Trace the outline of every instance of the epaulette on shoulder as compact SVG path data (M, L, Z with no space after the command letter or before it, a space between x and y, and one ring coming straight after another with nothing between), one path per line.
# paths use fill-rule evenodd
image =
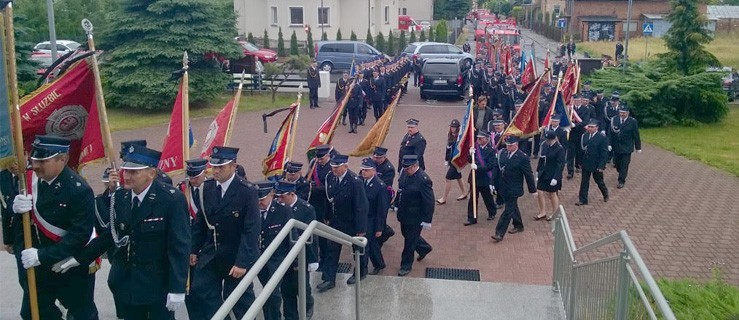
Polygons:
M304 206L309 208L313 206L307 201L303 199L299 198L298 199L298 203Z
M257 189L256 185L244 179L240 179L239 182L241 184L246 187L250 189Z

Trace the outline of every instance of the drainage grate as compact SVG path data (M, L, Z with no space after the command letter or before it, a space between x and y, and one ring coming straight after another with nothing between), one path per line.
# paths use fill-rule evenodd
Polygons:
M425 277L435 279L455 280L476 281L480 281L480 274L479 270L475 269L465 269L443 268L426 268Z
M353 268L353 264L345 262L340 262L338 266L337 274L338 273L342 273L349 274L353 273L354 269Z

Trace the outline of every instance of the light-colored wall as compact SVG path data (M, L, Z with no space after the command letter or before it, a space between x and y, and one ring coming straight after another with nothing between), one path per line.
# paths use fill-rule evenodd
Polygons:
M418 22L425 20L433 20L434 7L433 6L433 0L398 0L400 10L405 7L408 15Z
M551 16L551 12L553 12L555 8L555 6L559 6L560 8L560 16L566 15L565 8L566 4L566 0L541 0L540 4L542 12L549 13Z

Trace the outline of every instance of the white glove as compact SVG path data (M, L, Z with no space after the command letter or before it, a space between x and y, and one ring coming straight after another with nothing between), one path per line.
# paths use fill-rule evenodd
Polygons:
M478 166L474 163L470 163L472 164L470 165L472 170L477 170Z
M606 134L605 130L601 130L600 133L605 135Z
M612 147L610 144L608 147L608 151L611 152L612 151Z
M13 204L13 210L15 213L22 214L31 211L33 207L33 199L32 195L26 195L20 194L15 196Z
M476 153L475 152L475 148L473 147L472 147L469 149L469 153L472 154Z
M444 164L445 167L449 166L449 162L447 161L445 161Z
M638 153L642 153L642 150L640 149L635 151Z
M313 272L317 271L319 267L319 263L309 263L307 268L308 272Z
M556 186L557 184L557 179L552 179L550 183L550 186Z
M489 185L490 192L493 193L495 192L495 187L493 185Z
M22 251L21 255L22 255L21 259L24 268L27 269L41 265L38 256L38 249L34 248L30 248Z
M533 194L532 192L532 196L537 197L539 195L538 192L534 192Z
M421 225L424 230L427 230L431 229L432 225L431 223L422 222Z
M185 298L185 294L183 293L169 293L167 296L166 308L170 311L174 311L178 308L184 304Z
M72 257L69 257L59 262L58 262L52 266L52 271L57 272L57 273L61 272L62 274L67 272L70 269L79 266L80 264L76 259Z

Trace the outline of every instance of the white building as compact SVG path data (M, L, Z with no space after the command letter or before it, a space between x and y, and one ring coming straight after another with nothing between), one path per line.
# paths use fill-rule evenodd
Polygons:
M433 14L433 0L234 0L234 9L237 14L237 27L240 34L246 34L250 32L256 37L260 37L266 28L270 39L277 39L279 27L282 28L284 40L288 41L294 29L298 40L306 40L305 24L311 27L314 40L320 40L322 29L329 39L335 39L337 30L341 29L342 39L349 39L353 30L359 39L364 39L369 28L371 33L375 35L380 32L386 35L392 30L398 30L398 15L404 10L416 20L430 20Z

